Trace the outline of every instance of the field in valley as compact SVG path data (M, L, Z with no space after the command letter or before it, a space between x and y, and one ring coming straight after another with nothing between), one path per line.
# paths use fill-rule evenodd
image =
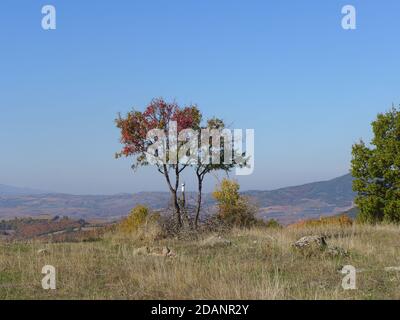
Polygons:
M168 239L148 241L122 237L114 234L106 234L97 241L70 243L45 243L37 241L0 242L0 299L400 299L400 271L384 268L400 266L400 228L396 226L354 226L346 227L330 226L314 228L273 228L233 229L220 238L214 234L203 234L200 238L188 240ZM291 245L301 236L324 233L328 244L347 250L348 255L333 256L324 251L317 251L311 254L305 254ZM344 290L341 285L344 275L339 272L345 264L357 267L356 290ZM56 269L57 290L43 290L41 283L43 276L41 270L44 265L53 265ZM167 255L159 254L166 246L172 251Z

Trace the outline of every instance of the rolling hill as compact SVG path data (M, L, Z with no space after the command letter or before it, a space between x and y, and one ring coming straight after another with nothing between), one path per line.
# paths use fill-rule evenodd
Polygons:
M169 207L170 197L168 192L143 192L132 194L102 195L78 195L43 193L39 191L21 188L3 187L0 190L0 219L9 219L14 217L50 215L67 216L75 218L114 220L126 215L136 204L143 204L155 209L161 209ZM327 181L310 183L298 186L289 187L268 191L251 190L243 193L248 196L260 207L260 216L266 219L274 218L285 224L294 222L303 219L336 214L348 210L353 207L354 194L351 188L352 180L350 174ZM204 194L204 212L212 210L214 202L210 194ZM195 193L187 193L188 203L194 203Z
M352 208L355 194L352 190L352 176L348 174L337 178L325 181L310 183L298 186L288 187L270 191L247 191L246 194L254 198L258 206L262 208L260 214L265 218L274 218L284 223L289 223L303 219L316 218L323 216L337 214L348 210Z

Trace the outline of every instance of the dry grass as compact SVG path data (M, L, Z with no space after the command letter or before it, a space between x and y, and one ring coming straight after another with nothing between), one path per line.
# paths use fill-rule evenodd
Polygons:
M234 230L223 236L231 241L231 245L207 245L208 241L170 239L153 242L147 239L118 237L110 235L97 242L44 244L39 242L6 244L0 242L0 299L187 299L400 299L400 272L383 272L384 267L400 266L400 228L396 226L354 226L350 227L322 226L317 228L293 228L275 229L255 228L248 230ZM322 253L311 257L307 257L295 251L290 245L300 237L309 234L325 234L329 244L339 246L351 252L348 257L330 257ZM357 273L357 290L342 290L341 283L343 276L339 271L346 264L350 264L363 272ZM55 265L57 272L57 289L46 291L41 288L41 269L46 264ZM134 249L144 245L161 247L167 245L176 253L176 257L134 255ZM40 248L46 248L50 254L45 255L36 253Z

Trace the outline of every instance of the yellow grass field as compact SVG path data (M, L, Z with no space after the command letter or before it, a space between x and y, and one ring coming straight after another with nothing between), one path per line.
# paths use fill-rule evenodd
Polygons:
M234 229L223 235L231 244L220 244L207 241L211 234L202 235L203 239L189 240L170 239L147 242L110 234L94 242L64 243L16 242L12 243L0 242L0 299L400 299L400 271L384 268L400 266L400 228L396 226L328 226L319 227L289 228L278 229L270 228ZM303 235L322 234L326 235L328 244L338 246L348 251L348 256L333 257L321 252L305 256L291 245ZM345 264L357 267L356 290L344 290L341 285L344 275L339 272ZM41 270L44 265L53 265L56 269L57 290L43 290L41 283L43 276ZM144 246L155 248L169 247L175 255L169 257L147 254L140 255L136 249ZM38 252L41 248L47 251Z

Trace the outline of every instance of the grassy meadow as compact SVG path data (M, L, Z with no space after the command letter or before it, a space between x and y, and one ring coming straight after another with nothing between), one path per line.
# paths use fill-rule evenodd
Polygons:
M37 241L13 242L0 242L0 299L400 299L400 271L384 271L388 267L400 266L400 227L391 225L371 226L356 225L344 227L328 226L304 227L233 229L221 236L231 243L208 241L217 237L209 233L187 240L170 238L156 241L124 236L113 233L104 235L98 241L70 243L45 243ZM328 244L340 247L348 251L348 256L331 256L322 251L307 256L291 245L303 235L324 234ZM57 290L44 290L41 285L42 277L41 270L44 265L52 265L56 268ZM339 272L344 265L352 265L357 268L356 290L344 290L341 285L344 275ZM166 246L172 250L172 256L140 254L140 248L144 246L158 249Z

